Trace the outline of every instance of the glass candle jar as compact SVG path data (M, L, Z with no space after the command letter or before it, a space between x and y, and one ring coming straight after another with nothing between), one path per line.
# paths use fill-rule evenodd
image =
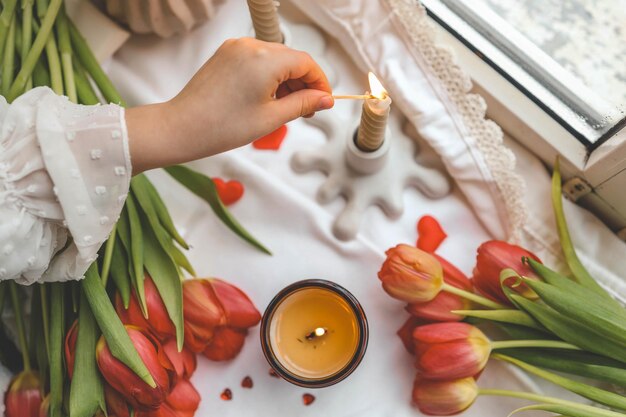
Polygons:
M368 340L368 327L365 313L356 298L344 288L337 284L326 280L312 279L297 282L286 287L277 294L267 307L261 323L261 342L264 354L275 372L287 381L300 386L312 388L319 388L332 385L344 379L354 371L361 361L365 353Z

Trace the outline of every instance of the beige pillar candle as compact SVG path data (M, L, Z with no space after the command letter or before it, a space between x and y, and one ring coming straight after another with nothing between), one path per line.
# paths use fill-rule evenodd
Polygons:
M371 95L376 98L365 99L363 105L361 119L357 134L356 144L359 149L366 152L373 152L380 148L385 138L386 127L392 101L387 92L372 72L368 73Z
M283 36L280 29L277 8L274 0L247 0L252 21L255 31L256 38L263 41L281 43L283 42Z

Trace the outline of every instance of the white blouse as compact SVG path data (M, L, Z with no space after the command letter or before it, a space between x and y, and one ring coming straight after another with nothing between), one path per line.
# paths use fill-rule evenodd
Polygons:
M128 147L128 138L124 117L124 109L116 105L84 106L72 103L65 97L58 96L49 88L40 87L23 94L10 105L0 96L0 280L15 280L20 284L81 279L89 265L96 259L98 250L107 238L120 213L127 195L132 172Z

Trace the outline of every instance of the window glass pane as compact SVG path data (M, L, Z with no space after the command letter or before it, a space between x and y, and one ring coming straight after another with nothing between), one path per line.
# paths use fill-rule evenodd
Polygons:
M551 110L564 122L581 134L590 143L595 142L625 117L626 101L626 0L440 0L449 10L464 21L468 27L476 31L510 61L518 67L525 76L513 75L516 80ZM480 51L490 58L489 51ZM504 65L504 73L510 66ZM429 1L423 1L428 6Z

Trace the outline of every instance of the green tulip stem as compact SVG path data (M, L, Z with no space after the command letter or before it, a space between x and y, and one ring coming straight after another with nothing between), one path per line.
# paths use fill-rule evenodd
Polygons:
M117 231L117 222L113 228L106 243L103 261L101 273L101 279L104 287L106 287L108 280L112 257Z
M32 46L26 57L22 61L20 70L15 78L6 98L8 102L11 102L24 91L26 85L31 76L33 70L49 38L54 38L50 34L60 7L63 0L52 0L41 22L40 28L36 36Z
M492 350L514 348L549 348L573 350L581 350L579 347L569 343L557 340L506 340L504 341L492 341L491 344Z
M22 314L22 305L17 290L17 285L14 281L10 281L9 287L14 313L20 348L23 360L24 371L30 371L31 367L29 355L26 334Z
M523 399L546 404L560 405L574 408L583 411L587 411L596 415L601 415L607 417L625 417L625 414L609 410L575 402L541 395L527 392L523 392L497 389L478 389L478 395L497 396L509 397Z
M444 282L442 288L442 290L453 294L471 301L475 303L491 309L508 309L511 308L468 291L463 290L459 288L452 286Z
M21 44L20 59L23 61L26 57L32 45L33 25L33 0L22 0L22 35ZM32 89L32 77L29 77L25 89L28 90Z
M44 333L44 340L46 351L49 355L50 349L50 343L49 339L50 335L49 314L49 306L47 292L47 285L43 284L40 288L40 294L42 314L42 318Z

